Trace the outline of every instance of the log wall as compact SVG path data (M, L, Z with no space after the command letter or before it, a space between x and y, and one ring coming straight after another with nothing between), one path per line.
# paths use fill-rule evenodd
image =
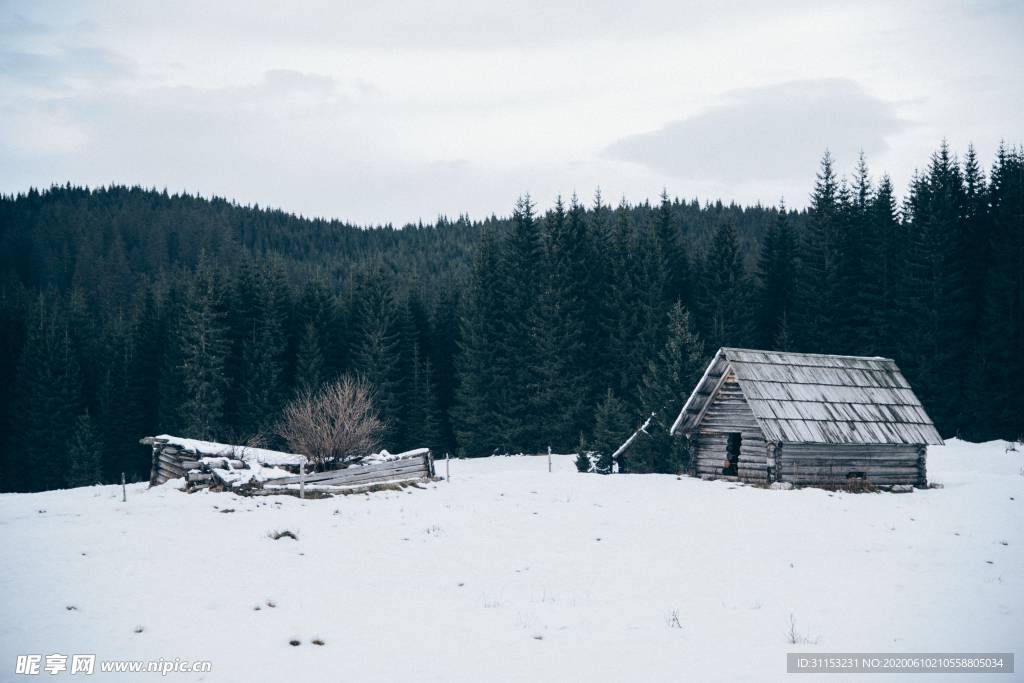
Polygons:
M850 477L862 477L868 482L878 485L907 484L927 486L926 446L909 444L809 444L783 443L778 447L779 480L799 484L845 484Z
M763 434L730 368L720 388L698 424L697 432L691 435L691 460L697 475L724 475L729 465L729 433L738 433L742 436L736 472L740 480L753 483L767 483L770 476L767 445Z

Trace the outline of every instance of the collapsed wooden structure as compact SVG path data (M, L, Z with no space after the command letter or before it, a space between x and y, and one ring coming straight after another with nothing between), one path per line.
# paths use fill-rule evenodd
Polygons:
M324 492L348 490L382 484L399 483L434 477L432 453L426 448L395 454L384 451L364 457L342 469L313 473L306 473L307 460L303 455L182 438L166 435L147 437L140 442L153 448L150 486L159 485L173 479L183 478L188 489L215 486L220 486L243 493L285 493L308 489Z
M819 485L867 482L877 485L927 485L927 446L944 443L933 424L892 359L776 352L722 347L717 353L671 427L671 433L684 435L690 439L691 471L703 477L729 476L751 483L789 482L793 484Z

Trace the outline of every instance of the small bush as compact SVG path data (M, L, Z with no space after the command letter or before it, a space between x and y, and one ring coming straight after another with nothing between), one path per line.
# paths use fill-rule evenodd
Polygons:
M275 540L282 538L290 538L294 540L298 540L297 534L287 530L280 532L276 531L268 533L269 537Z
M293 639L288 642L292 646L299 646L301 642L302 641L300 641L296 639Z

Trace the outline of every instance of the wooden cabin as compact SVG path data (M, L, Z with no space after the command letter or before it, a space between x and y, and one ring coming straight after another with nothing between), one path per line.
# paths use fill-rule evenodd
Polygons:
M804 485L842 485L862 481L877 485L927 485L927 446L944 443L909 385L892 359L720 348L672 426L670 433L689 437L692 473L705 477L732 476L750 483L787 482Z

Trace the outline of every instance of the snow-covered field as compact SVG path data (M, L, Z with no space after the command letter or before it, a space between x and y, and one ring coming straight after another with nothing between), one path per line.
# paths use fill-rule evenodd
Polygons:
M906 494L836 494L814 489L778 491L670 476L577 474L569 456L556 456L552 474L543 456L451 461L451 480L416 490L303 501L290 497L244 498L130 484L125 504L118 486L0 497L0 681L25 679L14 674L17 654L97 654L96 680L133 679L140 675L100 673L100 660L210 660L211 674L169 673L169 679L225 681L760 681L785 679L786 652L1024 652L1024 448L1009 452L1004 442L973 445L953 440L929 451L929 478L943 487ZM286 529L299 537L274 540L267 534ZM974 677L992 681L1024 678L1019 674ZM791 644L791 632L810 643ZM946 673L941 680L968 680Z

